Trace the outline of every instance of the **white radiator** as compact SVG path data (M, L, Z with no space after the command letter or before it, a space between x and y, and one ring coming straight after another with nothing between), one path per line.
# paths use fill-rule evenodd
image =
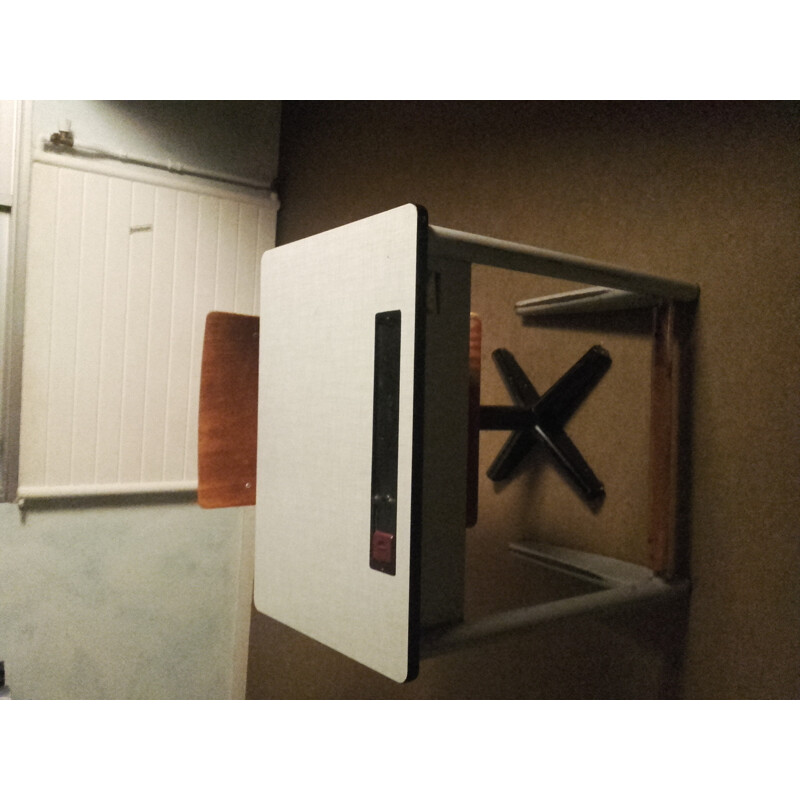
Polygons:
M146 169L111 168L99 171L41 162L33 164L28 245L21 424L19 496L23 498L196 489L198 390L205 315L212 310L258 313L260 255L274 245L277 204L275 197L228 190Z

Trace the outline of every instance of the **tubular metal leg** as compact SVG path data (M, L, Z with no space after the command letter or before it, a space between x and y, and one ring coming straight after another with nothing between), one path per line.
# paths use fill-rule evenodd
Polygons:
M643 606L676 601L686 596L691 588L688 581L667 582L645 567L587 553L555 547L525 543L512 543L512 551L545 567L582 579L594 589L585 594L494 614L472 622L467 622L425 632L422 637L420 653L423 658L430 657L494 639L550 621L605 611L612 611L634 606Z

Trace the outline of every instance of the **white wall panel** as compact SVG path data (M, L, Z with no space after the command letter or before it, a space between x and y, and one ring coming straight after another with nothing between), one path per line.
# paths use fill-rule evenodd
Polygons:
M164 465L163 470L165 475L183 474L186 456L188 401L190 378L190 365L188 357L178 357L178 353L191 353L191 341L194 334L192 324L196 278L195 264L197 252L199 208L199 197L181 192L178 198L172 310L170 322L170 352L166 401L166 420Z
M57 204L52 201L58 191L58 172L38 171L30 204L29 216L37 220L36 235L30 237L28 248L28 266L26 278L27 296L38 300L29 313L25 333L25 353L30 354L27 360L25 398L27 413L23 412L24 420L24 467L20 464L20 476L37 476L37 483L46 483L48 417L47 413L51 351L50 347L54 272L53 268L56 234Z
M53 199L57 204L52 270L53 274L49 345L50 353L50 367L48 373L46 418L47 442L47 454L44 476L45 483L58 485L71 482L72 413L75 401L75 376L79 366L76 361L76 332L78 320L79 300L80 252L82 236L83 208L83 174L72 170L60 172L57 181L57 193Z
M13 204L14 190L14 167L16 151L16 129L20 101L10 100L0 100L0 205L9 206Z
M152 270L149 303L149 319L147 349L147 365L144 386L144 408L141 465L142 475L163 476L166 421L166 400L169 384L170 348L164 346L163 332L159 328L160 320L171 320L174 286L174 269L177 223L177 190L161 189L155 195L154 218L159 221L152 233Z
M150 179L150 171L140 170L131 179L47 163L33 164L26 301L19 495L26 496L140 491L196 486L197 411L204 317L211 310L257 313L260 255L274 245L277 204L273 199L213 189L186 181Z
M100 364L98 374L98 399L97 446L94 483L111 484L117 482L120 450L119 436L123 391L125 315L127 284L127 268L130 233L131 201L131 187L128 182L114 178L109 180L103 272L103 304L100 314ZM29 292L25 292L29 309L36 302ZM21 465L21 482L26 476L24 460ZM28 312L26 316L27 328L34 324ZM25 411L23 406L23 442L26 432L24 424ZM36 223L32 215L32 227ZM26 362L25 371L30 367Z
M71 458L70 471L71 479L82 485L95 482L95 456L97 445L98 393L101 377L100 366L101 338L98 334L102 324L104 262L106 231L106 211L108 204L108 179L97 175L86 175L83 195L81 244L78 268L76 322L75 334L76 362L82 366L76 371L71 416ZM102 226L97 235L91 235L85 230L88 223Z

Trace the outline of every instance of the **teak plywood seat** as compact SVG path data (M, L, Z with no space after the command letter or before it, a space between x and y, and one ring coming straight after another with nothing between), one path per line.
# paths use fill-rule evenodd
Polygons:
M209 317L200 412L200 498L208 507L256 502L255 608L399 682L415 678L420 658L554 619L644 603L671 601L686 596L689 583L675 572L679 369L680 341L674 322L677 306L690 307L699 294L695 286L552 252L431 226L422 207L408 205L265 252L262 263L261 320ZM494 354L514 406L480 408L480 321L470 313L471 263L561 278L591 287L517 305L521 315L653 306L656 318L651 393L650 564L646 567L540 544L514 543L510 548L521 557L582 579L592 592L464 621L465 529L477 520L477 430L506 429L513 432L489 473L494 480L508 477L535 441L547 447L589 501L602 497L603 487L564 430L565 423L611 365L607 351L595 346L541 398L508 350ZM255 446L256 417L262 431Z

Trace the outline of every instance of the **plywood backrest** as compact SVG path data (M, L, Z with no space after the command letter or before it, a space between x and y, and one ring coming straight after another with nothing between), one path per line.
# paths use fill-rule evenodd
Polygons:
M255 504L258 402L259 317L218 312L211 312L206 319L201 376L198 439L198 502L204 509Z

